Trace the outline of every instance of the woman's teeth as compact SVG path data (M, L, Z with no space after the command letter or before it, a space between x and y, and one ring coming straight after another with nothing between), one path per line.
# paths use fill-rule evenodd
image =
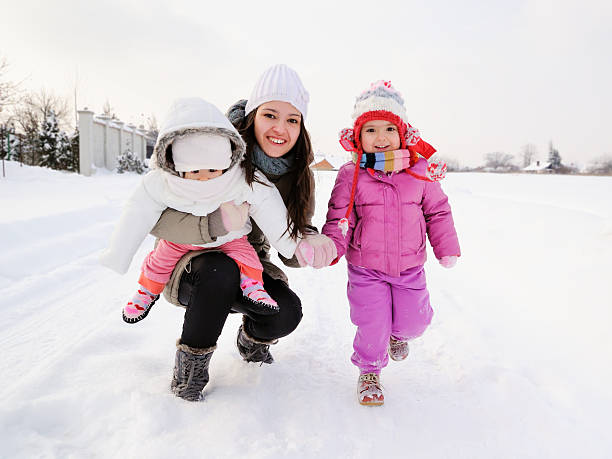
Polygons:
M285 140L273 138L270 137L269 139L272 143L279 144L284 144L285 142Z

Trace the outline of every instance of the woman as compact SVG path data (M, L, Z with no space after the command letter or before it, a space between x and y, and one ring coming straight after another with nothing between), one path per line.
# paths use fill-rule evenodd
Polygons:
M269 260L269 243L253 221L253 229L248 238L259 256L264 268L263 278L266 291L278 303L279 311L271 315L269 308L259 308L243 300L240 292L238 267L232 259L220 252L189 253L179 261L164 292L166 299L174 304L186 307L182 334L177 344L172 390L177 396L189 400L200 400L202 390L209 380L208 368L210 360L229 312L243 313L243 324L239 327L237 339L238 350L245 361L273 363L268 346L295 330L302 317L300 298L289 288L286 275ZM241 134L248 148L243 164L249 184L255 180L255 169L259 169L278 189L288 210L287 231L294 239L304 235L307 251L297 252L293 259L282 259L287 266L296 267L306 265L303 253L308 253L315 268L326 266L336 257L336 248L331 240L318 232L311 222L314 211L314 180L309 165L313 158L311 143L304 124L309 97L296 72L285 65L275 65L264 72L257 82L248 101L241 100L230 108L227 116ZM178 243L198 244L209 242L244 224L247 218L246 205L225 204L204 218L167 209L152 232L155 236Z

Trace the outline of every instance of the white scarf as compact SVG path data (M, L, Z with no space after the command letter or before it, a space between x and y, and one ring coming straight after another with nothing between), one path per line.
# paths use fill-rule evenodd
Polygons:
M194 180L182 178L168 173L163 174L166 183L170 201L183 202L187 201L191 204L197 204L198 208L198 213L205 215L210 213L217 209L221 203L242 198L247 187L243 171L238 163L220 176L210 180L204 181ZM178 210L179 205L173 207L172 202L168 202L167 205Z

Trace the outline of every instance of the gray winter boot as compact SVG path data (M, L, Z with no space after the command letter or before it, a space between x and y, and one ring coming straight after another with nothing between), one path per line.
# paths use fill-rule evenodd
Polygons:
M203 349L193 348L180 343L180 339L177 343L177 348L171 386L172 392L179 397L189 401L197 401L203 398L202 391L210 379L208 370L212 354L216 346Z
M258 362L272 364L274 360L269 350L269 344L277 344L277 340L271 341L264 341L258 340L248 335L244 329L244 325L241 325L238 330L237 341L237 346L240 354L246 362Z

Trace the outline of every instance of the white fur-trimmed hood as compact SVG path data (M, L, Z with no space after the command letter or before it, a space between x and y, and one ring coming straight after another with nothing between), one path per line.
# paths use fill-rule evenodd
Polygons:
M240 162L244 157L246 146L240 135L236 129L217 107L201 98L193 97L189 98L181 98L174 101L162 123L153 154L149 162L151 168L160 168L174 175L179 175L174 169L174 165L166 153L167 147L172 144L175 139L194 133L204 133L220 135L229 138L232 149L232 159L230 168Z

